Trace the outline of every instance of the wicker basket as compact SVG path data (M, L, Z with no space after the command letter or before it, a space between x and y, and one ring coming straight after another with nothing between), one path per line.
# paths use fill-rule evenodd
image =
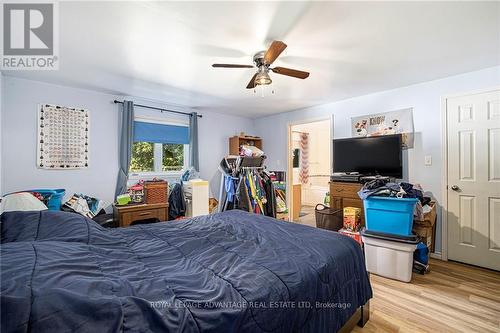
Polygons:
M145 202L148 204L167 203L168 199L168 183L165 181L147 181L144 183L145 193Z
M342 228L343 224L342 215L342 210L328 207L322 204L317 204L315 208L316 227L320 228L333 231L337 231Z

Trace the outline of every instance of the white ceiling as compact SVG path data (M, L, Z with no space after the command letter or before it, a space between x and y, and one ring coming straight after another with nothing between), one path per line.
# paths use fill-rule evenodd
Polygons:
M9 75L164 101L171 104L251 117L256 117L334 101L489 67L500 65L500 2L414 2L140 2L60 2L60 71L8 72ZM302 80L271 73L275 94L263 97L245 88L253 73L254 69L215 69L210 66L216 62L250 64L254 53L266 48L273 39L283 40L289 46L274 65L311 71L310 78Z

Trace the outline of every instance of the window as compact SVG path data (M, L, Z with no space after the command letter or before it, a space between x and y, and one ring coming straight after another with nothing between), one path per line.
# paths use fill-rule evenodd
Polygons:
M160 174L179 172L188 167L189 145L188 146L189 136L188 127L155 122L141 121L134 121L134 142L132 148L132 155L130 168L129 172L139 174L147 173Z
M181 171L187 167L187 153L189 145L179 144L164 144L145 142L134 142L132 149L132 156L130 168L130 172L136 173L151 172L158 172Z

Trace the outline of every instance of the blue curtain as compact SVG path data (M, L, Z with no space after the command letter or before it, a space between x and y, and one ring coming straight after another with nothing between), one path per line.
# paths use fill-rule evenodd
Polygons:
M198 125L197 121L198 119L198 115L196 112L192 112L190 116L189 130L190 160L190 166L194 168L197 171L199 171L199 162L198 139Z
M189 128L186 126L180 126L151 123L139 121L134 121L134 142L146 142L159 143L182 144L189 144Z
M130 166L132 151L132 147L134 135L134 105L132 101L123 101L121 116L121 124L119 150L119 170L116 188L115 192L115 196L125 193L127 189L128 173Z

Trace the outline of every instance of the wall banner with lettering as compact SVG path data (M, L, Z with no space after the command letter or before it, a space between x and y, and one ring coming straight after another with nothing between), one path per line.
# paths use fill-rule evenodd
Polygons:
M403 149L413 148L414 144L414 135L413 110L412 108L405 109L356 117L351 117L351 129L353 137L365 137L396 134L402 134Z

